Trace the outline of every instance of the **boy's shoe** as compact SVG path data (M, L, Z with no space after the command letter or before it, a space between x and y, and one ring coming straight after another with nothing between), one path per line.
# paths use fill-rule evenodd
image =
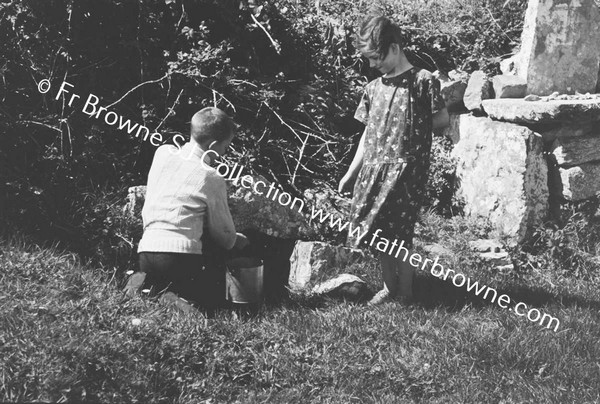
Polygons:
M382 289L374 295L371 299L366 305L370 306L380 305L384 303L390 302L394 299L391 294L387 289Z
M133 296L141 290L144 283L146 277L146 273L142 272L135 272L130 276L126 285L123 290L127 296Z

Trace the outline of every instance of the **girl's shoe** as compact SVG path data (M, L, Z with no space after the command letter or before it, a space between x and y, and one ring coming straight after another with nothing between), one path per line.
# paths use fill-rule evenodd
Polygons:
M386 289L382 289L374 295L372 299L366 304L369 306L373 306L382 304L393 300L393 298L390 292Z

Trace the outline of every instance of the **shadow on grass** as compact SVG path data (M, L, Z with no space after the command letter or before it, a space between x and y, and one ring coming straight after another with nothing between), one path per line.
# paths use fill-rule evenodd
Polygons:
M510 297L512 303L522 302L530 306L542 306L553 303L559 303L563 306L576 306L584 308L591 308L600 309L600 301L589 299L571 294L557 295L538 288L533 288L518 285L512 288L492 288L497 294L495 298L491 289L486 298L483 297L488 289L488 286L477 296L474 290L467 291L466 286L457 287L448 279L447 281L431 276L415 276L414 291L417 304L427 309L433 309L441 306L453 311L458 311L468 304L474 307L484 307L491 304L496 304L498 297L504 294Z

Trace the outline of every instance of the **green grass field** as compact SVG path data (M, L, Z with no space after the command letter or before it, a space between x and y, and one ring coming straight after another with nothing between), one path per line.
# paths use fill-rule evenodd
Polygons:
M547 329L441 281L421 272L416 280L417 304L407 309L394 302L373 308L347 302L294 298L276 307L263 307L257 316L249 317L225 310L208 319L200 313L185 314L143 297L126 298L121 292L122 275L80 263L76 257L52 248L42 249L13 238L2 242L0 260L0 402L47 401L221 403L369 403L591 403L600 401L600 297L596 281L537 270L498 274L466 249L467 240L479 237L482 230L461 218L444 221L429 216L420 230L420 239L440 242L454 253L442 259L451 267L560 319L558 333ZM380 281L374 268L363 268L374 286Z

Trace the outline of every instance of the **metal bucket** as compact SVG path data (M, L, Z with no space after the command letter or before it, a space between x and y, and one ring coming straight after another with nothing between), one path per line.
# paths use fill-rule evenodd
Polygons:
M226 275L226 299L232 303L245 304L253 304L262 302L263 296L263 265L261 260L253 258L237 258L231 260L226 263L227 268Z

